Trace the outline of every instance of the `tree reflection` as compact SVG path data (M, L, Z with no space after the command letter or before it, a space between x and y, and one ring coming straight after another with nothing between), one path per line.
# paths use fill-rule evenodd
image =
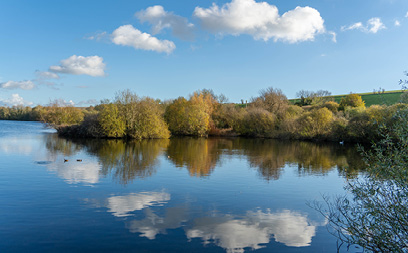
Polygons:
M233 144L233 148L241 151L240 153L247 157L250 166L258 169L260 176L267 180L278 180L282 174L283 168L287 165L297 165L299 176L318 175L325 175L336 168L342 176L349 177L355 177L360 169L364 167L362 160L355 147L344 147L337 144L329 143L321 143L319 144L310 142L288 141L265 139L247 139L239 138L234 140Z
M226 139L217 139L195 138L175 138L171 140L169 147L168 145L167 154L169 159L174 163L176 167L183 167L185 166L188 170L191 176L203 177L208 176L211 174L215 167L220 161L222 150L226 146L229 141Z
M70 140L63 138L60 137L56 134L50 134L48 135L44 135L45 137L45 143L47 150L52 154L50 155L55 155L60 154L66 156L70 156L74 155L79 152L82 148L82 146Z
M143 178L151 176L155 173L158 165L158 157L164 149L168 146L169 140L165 139L149 140L135 140L127 142L123 140L71 139L61 138L55 135L49 135L46 139L46 146L50 153L55 155L62 154L65 156L71 156L77 153L83 149L90 154L96 156L101 167L100 173L106 175L110 173L122 184L127 184L131 182L136 178Z
M112 172L115 178L122 184L127 184L131 182L136 178L143 178L152 176L156 171L158 164L158 157L164 149L168 146L169 140L165 139L158 139L156 140L135 140L127 142L122 140L103 140L87 142L87 147L89 152L97 156L102 167L101 172L105 175Z
M269 180L277 180L281 175L282 169L285 165L289 153L287 149L288 145L280 145L284 143L283 142L267 139L237 139L234 143L234 148L241 150L242 154L246 156L249 162L250 167L257 168L259 173L264 179Z
M131 141L117 140L69 140L53 135L48 135L46 139L46 147L54 157L57 153L66 156L72 156L84 149L87 153L97 157L103 175L111 174L122 184L128 184L136 178L145 178L154 175L158 167L158 157L163 152L176 167L185 167L191 176L200 177L209 177L217 165L219 166L223 157L230 157L238 155L248 160L249 166L256 169L261 177L266 180L278 180L281 176L285 166L295 166L299 176L318 175L325 175L336 169L340 175L349 178L355 177L364 165L355 147L345 147L335 143L320 143L274 140L270 139L220 138L180 138L149 140L135 140Z

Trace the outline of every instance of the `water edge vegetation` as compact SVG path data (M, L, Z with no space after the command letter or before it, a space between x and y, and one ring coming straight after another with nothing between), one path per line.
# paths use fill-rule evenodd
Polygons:
M394 115L401 110L408 110L406 93L402 93L400 103L389 105L373 105L367 107L359 94L350 94L342 98L338 104L328 91L302 91L298 93L300 98L295 105L291 104L287 98L280 89L268 88L260 91L259 96L251 99L250 103L242 105L226 103L227 99L224 95L215 95L213 91L204 89L195 92L188 98L180 97L173 100L161 101L146 97L141 97L129 90L119 91L112 101L106 99L94 107L81 108L63 105L57 101L52 102L48 106L0 108L0 119L39 120L55 128L61 136L88 138L112 138L145 139L166 138L177 135L188 136L239 136L287 139L361 142L371 142L381 139L379 128L385 129L394 123Z

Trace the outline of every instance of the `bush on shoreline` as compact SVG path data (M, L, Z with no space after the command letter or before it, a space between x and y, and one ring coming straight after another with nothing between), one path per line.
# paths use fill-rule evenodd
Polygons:
M339 104L333 101L322 101L301 107L296 105L290 105L285 95L279 89L269 88L261 91L259 97L252 98L252 102L245 107L229 103L223 103L226 99L224 95L216 96L212 90L200 90L192 94L188 99L181 97L171 101L162 102L147 97L141 98L131 91L126 90L118 92L112 102L106 99L94 107L78 108L71 106L63 106L55 102L48 106L26 107L0 107L0 119L40 120L56 129L60 135L85 138L117 138L140 139L167 138L174 135L205 137L213 135L218 136L242 136L268 138L337 141L358 142L372 142L382 138L378 133L380 128L385 130L393 124L395 120L394 115L399 111L408 109L408 105L402 103L389 106L383 105L374 105L366 108L358 95L350 94Z

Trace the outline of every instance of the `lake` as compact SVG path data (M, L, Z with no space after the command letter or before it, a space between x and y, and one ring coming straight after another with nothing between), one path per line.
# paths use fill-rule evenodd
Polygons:
M55 132L36 122L0 121L0 252L169 252L333 252L337 251L337 239L329 233L326 227L327 221L306 203L322 199L323 195L332 196L345 194L344 187L348 179L357 178L364 165L355 147L333 143L319 143L237 138L174 138L167 140L149 140L125 142L121 140L71 140L58 137ZM339 251L348 250L344 245Z

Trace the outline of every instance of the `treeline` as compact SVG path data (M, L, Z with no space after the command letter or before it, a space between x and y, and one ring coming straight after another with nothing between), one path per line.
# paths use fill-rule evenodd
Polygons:
M0 119L5 120L10 120L31 121L35 121L40 120L40 111L42 108L42 106L37 106L33 108L28 106L15 106L11 107L0 107Z
M248 105L238 105L225 102L226 98L222 95L218 96L211 90L202 90L195 92L188 98L181 97L168 101L161 101L146 97L139 97L129 90L118 92L112 101L104 100L97 106L84 109L67 106L61 106L57 103L38 109L40 120L56 128L61 135L76 137L109 138L148 139L157 138L168 138L172 135L195 136L240 136L274 138L364 142L375 140L381 137L379 132L392 134L392 126L395 119L396 112L400 110L408 110L407 104L401 103L389 106L383 105L374 105L366 108L360 96L356 94L351 94L342 99L339 103L334 102L327 91L310 92L302 91L300 103L292 106L280 89L269 88L261 91L258 97L252 98Z

